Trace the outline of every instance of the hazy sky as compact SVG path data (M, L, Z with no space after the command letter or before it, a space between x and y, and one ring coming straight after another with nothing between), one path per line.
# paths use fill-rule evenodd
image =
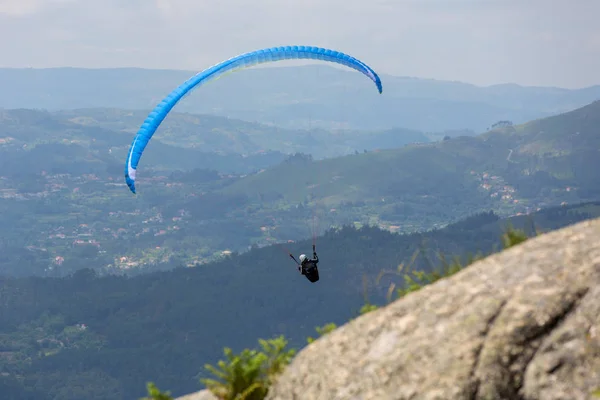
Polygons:
M349 53L365 61L380 73L462 81L483 85L510 82L528 85L582 87L600 83L600 0L213 0L0 0L0 67L44 67L59 66L110 67L129 66L199 70L242 52L278 45L299 44L323 46Z

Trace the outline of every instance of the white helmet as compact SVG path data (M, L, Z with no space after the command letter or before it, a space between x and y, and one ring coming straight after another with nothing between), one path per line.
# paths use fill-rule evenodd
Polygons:
M305 261L307 258L305 254L301 254L299 257L299 259L301 263Z

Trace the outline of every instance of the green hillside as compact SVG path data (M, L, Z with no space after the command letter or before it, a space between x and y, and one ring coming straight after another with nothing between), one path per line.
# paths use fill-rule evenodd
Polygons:
M388 285L392 282L402 285L402 281L392 275L376 283L375 277L384 270L395 270L400 263L409 263L416 250L423 249L410 268L429 270L439 265L436 256L439 251L448 256L481 252L486 253L501 248L500 236L508 225L525 229L530 235L535 230L548 231L600 215L600 202L548 209L531 215L502 220L492 213L482 213L437 231L407 235L393 234L373 227L333 229L317 239L321 280L313 285L300 275L283 249L297 253L311 249L309 240L295 243L286 248L277 245L230 256L220 262L195 268L183 268L129 278L115 276L97 277L87 269L65 278L40 278L2 279L0 289L0 390L6 398L45 400L105 399L128 400L141 397L148 379L177 396L198 390L204 363L216 363L225 345L236 351L254 346L256 339L282 334L289 338L293 347L303 347L307 336L314 336L314 327L330 322L342 323L355 316L364 302L363 277L367 276L369 301L384 304ZM86 259L81 257L78 262L85 266Z
M410 140L428 140L420 133L398 129L382 132L323 132L319 139L304 145L314 132L290 131L218 117L197 116L173 113L148 147L141 164L139 183L146 187L140 195L132 196L123 183L123 164L133 133L143 116L113 109L52 112L22 109L0 111L0 223L0 231L5 239L0 244L4 255L0 260L0 273L23 275L34 274L63 274L80 266L72 260L86 253L89 265L99 269L160 263L175 258L187 263L215 258L226 249L241 250L256 242L268 240L261 229L272 209L257 216L246 210L247 200L244 196L219 197L203 195L286 159L286 154L274 151L253 151L262 147L261 140L289 151L319 146L322 155L352 151L352 146L367 147L372 144L383 146L400 146ZM294 238L311 235L306 226L292 221L282 234ZM285 215L274 215L282 223ZM231 152L232 147L244 154Z
M413 142L430 142L429 137L421 132L398 128L382 130L341 130L331 131L320 129L286 129L222 117L171 112L155 134L145 153L143 163L153 168L157 167L156 160L162 160L158 168L177 169L189 169L207 167L207 163L202 162L204 157L210 157L211 161L220 159L214 155L226 155L261 156L267 153L282 153L289 154L299 152L309 153L318 158L333 157L365 150L400 147ZM147 116L147 112L112 109L81 109L52 112L25 109L13 110L0 110L0 139L4 136L5 145L21 147L26 144L29 148L40 143L54 143L82 145L104 153L108 153L122 163L135 134ZM179 156L165 156L165 152L172 153L182 148L194 151L181 151ZM198 159L195 165L189 161L180 166L177 161Z
M524 154L542 155L546 153L563 154L574 151L580 151L600 144L600 138L598 134L600 119L600 101L596 101L586 106L560 115L531 121L520 125L499 127L481 135L482 139L487 140L503 137L508 140L517 139L518 147L512 157Z
M446 205L463 216L474 207L489 206L508 212L529 210L548 204L594 198L600 194L600 173L593 166L597 162L600 149L600 102L596 102L578 110L521 125L497 128L475 137L458 137L433 143L409 145L399 149L390 149L318 161L290 163L272 167L261 173L236 182L221 191L228 194L244 194L250 196L269 191L279 193L287 202L301 202L313 197L333 207L344 202L362 201L387 211L396 206L412 209L429 204Z
M0 250L0 273L15 275L63 275L82 267L78 260L85 255L86 265L99 271L147 271L219 259L227 251L246 251L252 246L264 246L277 241L297 240L336 226L370 224L396 232L415 232L440 227L478 211L493 210L504 216L530 212L548 206L600 199L600 180L598 174L598 102L576 111L523 125L499 127L475 137L459 137L432 143L412 144L396 149L357 151L352 155L316 161L308 154L257 153L251 155L204 153L193 147L176 147L157 138L147 149L139 169L138 195L132 196L123 182L123 160L132 136L121 119L101 118L86 111L76 124L73 115L20 110L4 112L0 130L0 177ZM403 130L374 133L363 132L352 140L372 140L372 144L389 144L404 134ZM90 114L101 123L89 123ZM335 141L333 132L326 143ZM182 119L197 117L181 115Z
M66 115L37 110L19 109L21 110L0 110L0 152L4 154L0 161L2 175L6 176L15 171L22 171L24 167L33 174L58 168L63 173L75 174L96 173L116 178L122 173L123 163L134 133L112 128L108 122L108 127L89 123L89 114ZM226 173L249 173L279 162L285 158L283 153L269 151L253 152L251 148L241 154L233 152L217 152L214 146L195 147L191 145L184 148L175 145L157 134L144 158L146 162L156 169L174 170L179 169L210 168ZM115 112L115 118L112 125L120 125L127 117L125 112ZM203 137L205 129L210 129L210 123L197 133L197 137ZM218 136L226 137L229 133L227 125ZM212 123L220 123L225 118L219 118ZM242 121L237 121L241 128L245 126ZM97 110L95 114L101 114L101 110Z
M400 147L413 142L430 142L429 137L422 132L400 128L380 130L339 130L331 131L317 128L309 129L285 129L268 125L209 115L202 115L171 112L162 124L153 138L159 140L163 143L177 147L192 148L208 152L250 154L268 151L276 151L289 154L298 152L309 153L317 158L334 157L368 149ZM113 109L77 109L70 111L60 111L55 114L72 122L86 126L100 127L120 132L127 132L132 139L148 112Z

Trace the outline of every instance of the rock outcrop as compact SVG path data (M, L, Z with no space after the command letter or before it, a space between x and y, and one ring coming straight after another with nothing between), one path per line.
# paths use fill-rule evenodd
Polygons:
M585 222L543 235L478 262L450 278L441 280L378 310L357 318L308 346L300 352L269 392L268 400L301 400L495 399L593 399L591 393L600 386L600 220Z
M439 281L385 307L356 319L323 337L301 351L270 391L268 400L314 399L318 400L477 399L592 399L591 392L600 386L600 219L582 223L543 235L478 262L450 278Z

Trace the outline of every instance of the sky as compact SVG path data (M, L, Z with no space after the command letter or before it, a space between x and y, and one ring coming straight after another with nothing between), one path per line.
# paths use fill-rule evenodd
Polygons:
M364 61L381 74L460 81L481 85L504 83L575 88L600 84L600 0L211 0L0 0L0 67L132 67L201 70L237 54L266 47L295 44L328 47L350 54Z

